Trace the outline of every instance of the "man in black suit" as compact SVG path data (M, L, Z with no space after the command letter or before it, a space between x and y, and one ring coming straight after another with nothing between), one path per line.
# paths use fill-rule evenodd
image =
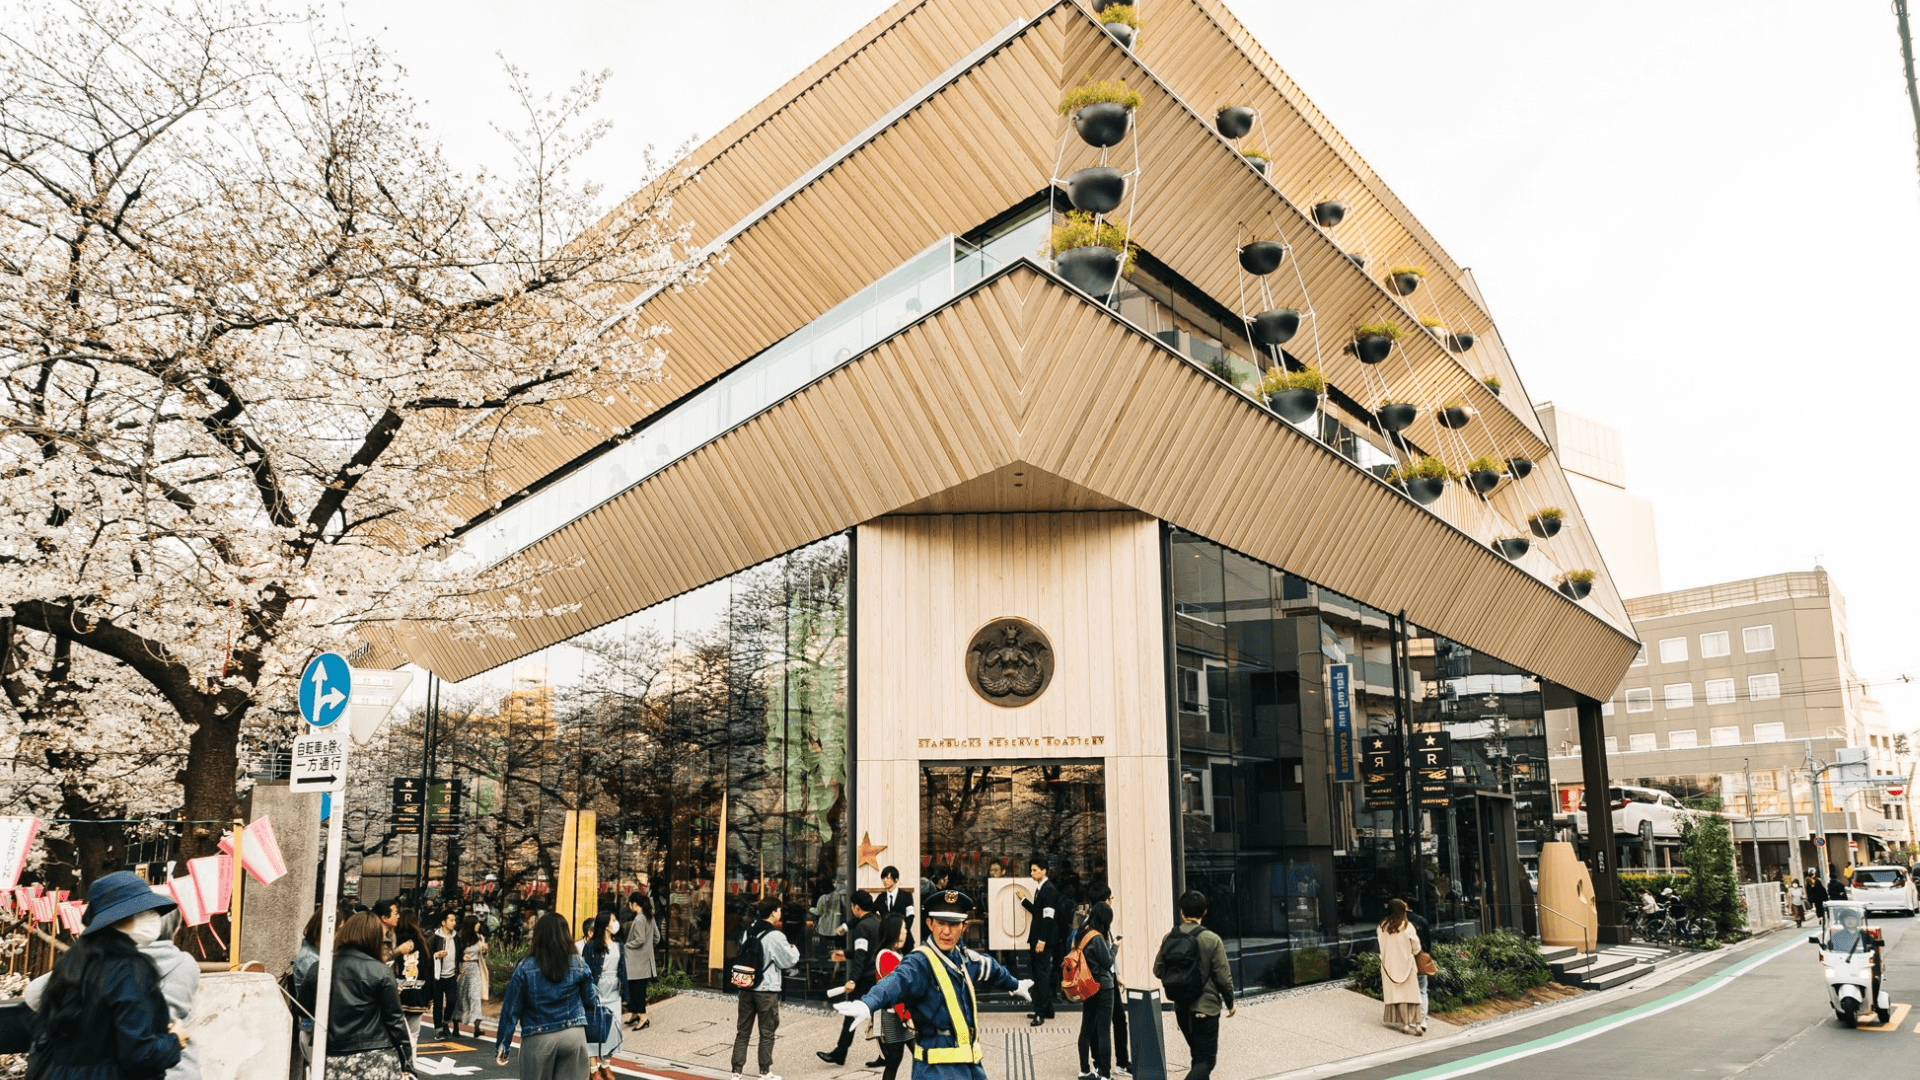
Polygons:
M1034 962L1034 1011L1030 1016L1031 1026L1039 1026L1055 1016L1054 1007L1061 974L1060 943L1071 921L1063 895L1048 878L1049 867L1044 859L1035 857L1029 864L1030 876L1040 883L1035 897L1021 902L1030 915L1027 939Z
M873 913L881 920L890 914L901 914L911 941L913 933L914 904L911 894L899 888L899 870L890 864L882 870L882 891L874 895Z
M876 981L876 958L882 943L878 941L880 920L873 910L876 901L862 889L853 893L848 901L852 917L846 934L844 953L847 965L847 980L843 986L848 996L841 1000L856 1000L872 989ZM849 1017L845 1022L836 1046L831 1052L816 1052L819 1059L836 1066L844 1066L855 1035L855 1022Z

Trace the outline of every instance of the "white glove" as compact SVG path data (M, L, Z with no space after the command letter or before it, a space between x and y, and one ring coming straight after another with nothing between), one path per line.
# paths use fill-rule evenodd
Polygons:
M1024 979L1019 982L1017 987L1012 991L1013 995L1031 1003L1031 989L1033 985L1033 980L1029 979Z
M866 1022L871 1016L871 1010L861 1000L839 1002L833 1006L834 1011L846 1017L851 1018L856 1027Z

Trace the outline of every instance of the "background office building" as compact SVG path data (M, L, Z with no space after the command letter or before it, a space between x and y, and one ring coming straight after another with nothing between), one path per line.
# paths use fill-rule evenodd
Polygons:
M783 895L803 912L838 879L873 888L883 865L901 866L908 886L942 868L983 903L973 940L1020 930L1018 905L991 907L1001 880L1045 854L1070 892L1104 881L1121 897L1122 976L1141 986L1183 887L1207 890L1241 984L1271 988L1338 976L1393 896L1405 896L1450 933L1534 925L1527 869L1552 829L1548 731L1598 719L1638 643L1565 475L1471 279L1220 4L1156 8L1130 49L1073 1L918 0L899 3L691 155L700 180L675 201L703 242L725 237L731 256L701 287L645 298L643 316L673 326L662 383L581 407L614 441L559 426L518 452L509 485L528 493L496 511L476 500L466 558L554 565L541 602L578 606L485 651L431 626L408 627L395 644L444 679L480 686L529 661L550 673L559 739L587 725L623 724L630 750L584 799L650 823L619 860L668 901L667 947L698 976L756 895ZM1121 175L1133 262L1111 287L1069 284L1047 248L1068 207L1067 177L1104 163ZM1122 80L1141 96L1125 139L1102 151L1082 140L1058 105L1083 80ZM1258 390L1262 375L1312 366L1330 385L1301 414L1285 415ZM1231 98L1253 110L1264 163L1215 128L1214 106ZM1348 351L1357 327L1388 319L1403 334L1380 364ZM1492 467L1424 493L1391 473L1430 456L1453 472ZM1288 341L1255 346L1253 317L1287 308L1302 321ZM1241 249L1273 239L1283 272L1256 274ZM837 978L813 965L792 986L814 994ZM1409 771L1415 748L1447 747L1435 768ZM1419 410L1408 427L1381 422L1389 402Z

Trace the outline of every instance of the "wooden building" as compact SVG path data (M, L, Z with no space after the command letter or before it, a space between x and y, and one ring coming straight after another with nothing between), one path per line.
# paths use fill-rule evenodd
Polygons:
M1527 868L1551 829L1545 714L1560 710L1595 724L1638 643L1476 286L1218 0L1156 3L1129 48L1075 0L903 0L692 154L699 179L675 204L729 259L698 289L633 298L641 317L674 328L661 383L586 407L612 442L567 427L503 450L513 501L475 510L461 543L476 562L552 563L542 601L576 606L485 649L426 625L399 635L408 657L453 682L571 649L568 669L630 691L637 719L622 814L645 822L670 943L697 971L725 897L778 891L813 909L841 875L867 888L892 864L912 887L941 869L983 905L980 942L1020 915L985 905L1040 856L1071 891L1115 889L1125 978L1140 986L1181 889L1206 890L1243 985L1281 986L1338 976L1390 895L1405 895L1449 931L1535 924ZM1076 288L1051 257L1050 234L1071 207L1067 178L1104 165L1126 183L1112 214L1138 253L1121 281ZM1140 97L1120 143L1090 146L1060 105L1083 82L1118 80ZM1264 372L1311 368L1328 383L1297 423L1278 415L1258 386ZM1424 506L1394 472L1431 456L1461 476ZM1364 363L1355 328L1389 320L1403 333L1383 362ZM1284 344L1256 346L1257 314L1290 309L1300 322ZM1407 758L1429 735L1451 742L1451 758L1423 778ZM1263 238L1281 244L1277 271L1250 273L1241 250ZM1248 134L1223 136L1217 109L1252 109ZM1419 408L1398 433L1379 419L1389 401Z

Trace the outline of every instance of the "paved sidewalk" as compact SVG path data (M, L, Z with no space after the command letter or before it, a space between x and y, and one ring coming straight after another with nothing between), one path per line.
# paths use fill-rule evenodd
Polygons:
M1236 1016L1222 1020L1220 1058L1213 1075L1220 1080L1247 1080L1385 1050L1414 1047L1462 1031L1455 1026L1435 1021L1425 1037L1406 1035L1381 1024L1382 1005L1335 983L1260 997L1242 1005ZM618 1059L642 1069L657 1069L701 1077L727 1076L734 1030L735 998L694 990L650 1007L651 1025L641 1033L628 1032ZM840 1016L812 1005L784 1004L773 1068L788 1080L872 1080L880 1074L861 1065L877 1056L877 1043L857 1039L846 1067L834 1067L817 1059L814 1052L832 1049L840 1029ZM1070 1080L1079 1074L1077 1045L1080 1017L1076 1007L1040 1028L1030 1027L1022 1013L990 1012L983 1017L982 1033L990 1075L1000 1072L1000 1051L1006 1033L1030 1034L1036 1078ZM1183 1077L1189 1065L1187 1051L1169 1012L1162 1014L1170 1077ZM749 1050L749 1072L755 1068L757 1047Z

